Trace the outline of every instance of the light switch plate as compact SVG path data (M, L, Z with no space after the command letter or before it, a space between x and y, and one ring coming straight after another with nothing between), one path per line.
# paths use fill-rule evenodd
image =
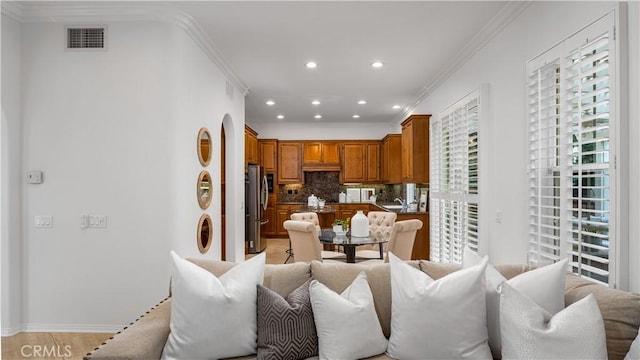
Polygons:
M41 216L35 216L35 227L38 228L52 228L52 216L45 216L39 215Z

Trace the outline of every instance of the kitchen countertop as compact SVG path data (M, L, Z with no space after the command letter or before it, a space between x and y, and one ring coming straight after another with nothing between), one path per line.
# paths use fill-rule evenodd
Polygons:
M377 207L382 211L393 212L400 214L413 214L418 215L423 214L428 215L428 212L408 211L403 212L401 209L386 209L381 206L386 205L398 205L396 204L382 204L366 202L337 203L334 202L328 203L327 201L326 206L329 207L344 205L373 205ZM277 202L276 205L298 205L302 206L307 207L307 202ZM332 212L336 209L334 208L327 211L323 212ZM311 211L316 211L314 210L308 210Z

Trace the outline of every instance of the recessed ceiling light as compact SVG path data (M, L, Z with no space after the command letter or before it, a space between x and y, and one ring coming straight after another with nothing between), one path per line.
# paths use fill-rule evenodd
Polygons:
M393 105L392 108L395 109L399 109L402 107L399 105Z
M361 118L359 117L361 116L356 114L351 117L358 119L356 118Z
M313 100L312 103L314 105L319 105L320 103L320 101L318 100Z
M360 100L357 102L359 105L363 105L367 103L365 100Z
M282 115L277 115L277 118L280 119L284 119L284 116Z
M306 63L306 67L310 69L313 69L317 67L317 64L316 63L311 61L311 62Z
M268 100L267 102L266 100L266 105L272 106L276 103L272 100Z
M313 117L316 119L320 119L323 117L319 114L317 114Z
M383 67L383 63L379 61L376 61L371 64L371 66L374 68L379 68Z

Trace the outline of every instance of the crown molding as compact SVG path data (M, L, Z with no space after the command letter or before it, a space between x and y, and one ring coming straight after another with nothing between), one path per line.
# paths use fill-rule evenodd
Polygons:
M491 40L498 34L528 7L533 0L529 1L509 0L500 10L455 56L454 55L444 68L421 89L412 102L405 111L394 118L392 123L399 123L412 114L414 109L429 95L449 78L476 54Z
M151 21L156 21L170 23L184 30L187 34L202 50L236 88L245 96L249 93L249 89L235 73L204 29L193 17L182 11L173 8L153 5L153 3L145 4L113 4L103 3L93 4L88 2L76 3L66 3L62 4L54 2L47 4L40 3L36 6L26 6L14 1L2 1L2 12L22 23L40 23L45 22L70 23Z
M22 17L22 13L21 8L16 2L12 1L6 1L2 0L0 3L1 13L16 21L21 22Z

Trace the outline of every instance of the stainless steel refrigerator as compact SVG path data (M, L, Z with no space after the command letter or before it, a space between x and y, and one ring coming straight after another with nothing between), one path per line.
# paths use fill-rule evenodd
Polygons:
M249 253L258 253L263 251L266 246L265 230L264 228L268 222L266 215L266 211L268 200L268 189L267 178L262 168L257 165L248 165L248 171L245 176L245 228L246 240L248 244Z

